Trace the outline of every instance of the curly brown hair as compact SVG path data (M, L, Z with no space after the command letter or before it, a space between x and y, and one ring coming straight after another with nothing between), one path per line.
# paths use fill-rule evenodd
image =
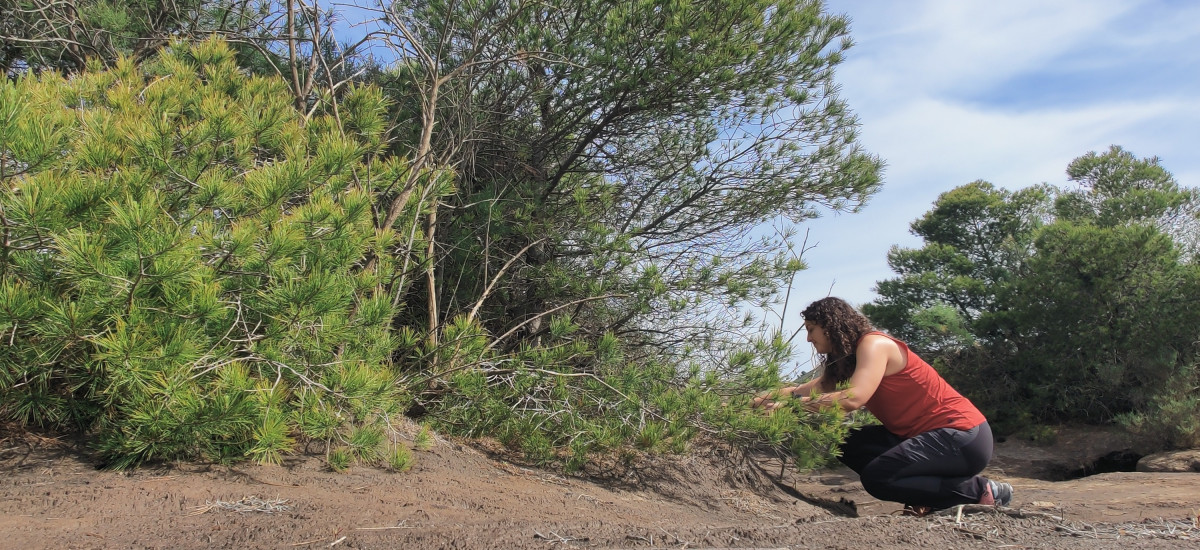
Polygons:
M827 297L809 304L802 312L802 318L821 327L829 339L832 348L830 352L821 356L819 365L822 369L820 385L825 392L834 391L838 384L850 378L856 367L856 346L863 335L875 330L868 319L844 300L834 297Z

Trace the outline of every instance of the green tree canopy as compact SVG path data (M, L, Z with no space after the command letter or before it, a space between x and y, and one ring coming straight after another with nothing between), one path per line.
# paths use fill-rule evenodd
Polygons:
M1200 314L1195 306L1200 292L1200 268L1188 252L1188 239L1179 239L1196 220L1196 190L1181 187L1155 158L1139 159L1117 146L1104 153L1090 153L1071 162L1067 173L1078 188L1062 190L1039 186L1012 193L978 181L943 194L930 212L912 225L927 244L919 250L893 249L888 259L900 278L879 282L880 299L863 308L875 323L930 349L955 383L990 409L989 414L1003 422L1078 420L1104 423L1119 418L1138 418L1147 431L1156 410L1197 410L1178 399L1179 388L1194 387L1197 380L1196 337ZM1185 441L1199 433L1194 428L1187 437L1171 436L1171 441Z
M546 2L392 3L387 22L396 37L394 47L407 61L390 90L408 111L407 120L421 121L428 140L413 135L414 157L430 156L459 170L460 179L446 216L437 217L440 288L435 288L438 318L447 319L483 300L480 318L493 333L533 339L547 327L531 320L567 304L584 332L594 338L610 330L646 352L687 355L722 337L729 321L711 322L719 310L734 302L768 300L801 265L781 254L783 242L751 236L751 228L781 217L797 223L813 216L820 205L855 210L878 188L880 161L858 148L855 119L837 95L832 73L849 44L846 19L824 13L819 1L765 0L678 2L547 1ZM494 287L491 278L512 262Z
M888 257L888 264L900 277L878 282L879 300L863 306L863 311L878 325L905 339L918 350L935 351L991 338L987 326L989 315L998 311L998 295L1015 282L1021 267L1032 253L1034 234L1047 220L1053 190L1040 186L1015 192L999 189L987 182L975 181L942 194L928 213L911 224L911 232L925 241L925 246L919 249L891 248Z
M18 9L0 13L0 31L12 113L3 147L6 181L22 191L3 195L8 239L1 257L14 322L3 330L14 340L29 338L11 351L5 415L23 420L113 426L110 453L123 457L237 454L246 448L288 449L285 434L348 442L380 416L343 413L342 391L319 374L358 360L374 385L390 375L386 414L411 400L410 412L462 434L497 434L539 460L640 439L646 447L683 444L698 428L741 438L768 433L772 442L822 440L839 429L834 419L784 428L784 414L767 420L716 411L723 396L773 385L788 347L777 339L749 342L726 313L733 305L771 300L803 263L787 253L791 232L763 239L752 231L765 222L801 223L822 208L856 210L878 189L881 162L858 146L856 120L838 94L833 72L849 45L847 20L827 13L817 0L460 2L426 1L381 2L379 29L368 37L392 48L393 58L357 70L331 38L331 15L310 2L50 2L10 0ZM197 392L194 408L220 401L211 382L228 365L248 369L248 381L286 388L278 397L292 416L272 420L271 437L207 432L185 453L195 434L142 448L123 443L182 434L157 422L203 423L175 409L140 417L141 405L121 405L109 374L146 368ZM49 304L88 306L84 333L150 345L139 361L113 368L94 338L63 345L71 354L47 353ZM149 57L165 37L193 39L214 34L229 37L228 45L156 59ZM191 311L194 289L203 280L210 305ZM173 104L157 95L185 84L193 86ZM296 401L310 395L333 395L333 405ZM143 437L132 419L160 430ZM146 403L171 403L162 390ZM368 78L375 87L348 85Z
M590 320L584 328L593 340L609 330L622 334L622 341L655 353L687 352L682 343L720 341L730 321L710 322L729 303L767 300L804 264L779 253L789 239L750 237L751 228L780 217L795 223L814 216L819 206L855 210L878 188L880 161L858 148L855 119L836 93L833 70L850 44L846 19L826 13L817 0L661 1L378 2L379 25L366 39L391 46L393 52L356 71L357 45L336 46L332 25L341 10L304 1L152 0L121 3L99 0L72 3L8 0L0 24L4 66L11 77L23 71L81 71L89 59L109 66L124 54L140 61L168 38L228 37L245 67L285 77L295 106L306 114L353 79L371 79L383 86L395 106L391 148L413 160L413 167L381 201L377 227L391 226L428 167L450 168L457 174L455 194L429 214L420 230L431 238L424 282L407 299L428 304L405 314L426 321L432 339L460 313L481 320L493 335L505 335L507 350L545 332L545 317L562 306Z

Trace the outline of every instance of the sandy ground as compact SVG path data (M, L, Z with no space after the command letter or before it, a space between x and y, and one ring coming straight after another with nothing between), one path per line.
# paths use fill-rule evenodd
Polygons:
M595 468L588 477L566 477L505 462L470 446L444 440L417 456L416 466L406 474L359 466L340 474L327 471L316 458L296 458L281 466L170 465L125 472L99 471L65 442L27 435L7 435L0 445L0 548L498 548L531 549L588 548L1000 548L1200 548L1200 474L1107 473L1059 483L1037 479L1072 457L1084 460L1091 437L1076 445L1041 448L1018 442L1001 443L988 475L1011 482L1017 491L1012 508L972 510L918 518L898 515L899 506L870 498L847 469L778 476L780 464L756 460L762 469L727 457L718 449L693 457L649 457L623 468Z

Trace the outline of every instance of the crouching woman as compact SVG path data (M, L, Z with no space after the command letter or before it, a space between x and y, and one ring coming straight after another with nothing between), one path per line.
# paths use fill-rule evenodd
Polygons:
M1007 505L1012 497L1012 486L979 476L992 457L994 438L984 415L903 342L874 329L867 319L842 299L830 297L811 303L802 313L808 339L820 357L821 376L800 386L788 387L758 396L753 405L772 410L782 405L772 398L784 393L800 400L803 406L811 410L836 404L849 412L864 407L882 423L852 430L841 447L840 461L858 473L865 490L877 499L903 503L910 512L920 514L961 504Z

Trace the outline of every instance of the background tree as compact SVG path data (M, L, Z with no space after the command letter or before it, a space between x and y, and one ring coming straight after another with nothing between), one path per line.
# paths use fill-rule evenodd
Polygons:
M769 220L803 221L820 205L854 210L877 188L880 163L856 145L856 121L836 95L831 73L848 44L846 20L823 13L819 2L552 2L394 2L380 7L382 29L400 63L384 77L410 133L396 150L457 173L455 196L443 201L424 226L433 237L424 280L405 300L428 307L407 310L406 324L428 327L427 349L409 351L412 357L435 357L430 390L417 396L424 413L459 427L491 426L461 419L486 387L498 398L486 416L500 422L490 433L532 434L530 426L614 407L611 391L598 393L576 383L601 380L628 395L688 390L701 372L727 372L741 394L778 382L778 360L757 355L778 345L769 337L752 345L729 311L738 304L771 300L802 263L786 255L790 234L766 239L750 232ZM462 347L455 336L464 322L475 322L494 339L483 350L510 354L511 360L480 359L478 347ZM600 399L581 406L564 399L533 398L551 380ZM586 447L607 438L584 433L551 443ZM512 437L514 446L548 448L531 438ZM632 429L653 431L661 419L647 418ZM548 342L570 341L548 355Z
M189 36L202 31L243 32L259 21L258 7L248 2L188 0L135 0L131 1L87 0L76 2L60 2L48 0L3 0L0 4L0 40L4 57L0 61L7 75L16 70L39 72L50 70L77 72L84 70L89 58L114 63L121 54L141 60L155 52L174 37Z
M779 216L800 222L821 204L854 209L877 188L879 161L857 149L854 119L834 93L832 71L848 44L845 20L822 13L818 2L696 2L683 4L586 2L393 3L387 20L414 87L398 76L397 103L412 106L410 120L420 120L437 164L453 166L461 178L438 228L437 318L445 320L473 310L492 334L505 335L509 349L545 333L547 313L570 313L590 339L612 331L633 348L658 343L656 353L677 353L721 335L709 322L714 310L736 302L770 297L800 265L778 256L782 243L751 236L750 229Z
M9 78L26 72L39 73L46 71L77 73L83 71L89 61L111 67L122 55L141 62L172 40L201 40L220 36L236 50L240 65L259 74L275 74L285 77L297 109L306 112L317 106L320 93L336 93L371 69L370 63L360 56L365 38L353 44L338 44L333 28L341 17L333 7L322 8L316 0L86 0L69 3L51 0L0 0L0 67Z
M931 211L911 224L911 232L925 241L921 249L891 248L888 257L889 265L900 277L879 282L876 289L880 296L878 300L863 306L863 311L879 326L906 340L918 351L931 352L960 348L978 341L988 342L997 337L990 318L1002 310L998 301L1008 287L1016 283L1022 266L1033 253L1033 240L1036 232L1048 219L1054 190L1042 185L1014 192L996 188L988 182L976 181L940 195Z
M931 349L947 377L987 410L990 418L1009 429L1035 422L1080 421L1102 423L1120 419L1149 437L1151 446L1168 446L1195 439L1196 429L1181 431L1166 425L1185 411L1198 411L1180 392L1197 384L1195 299L1200 272L1188 248L1189 239L1178 239L1196 219L1196 190L1182 188L1155 158L1139 159L1117 146L1104 153L1090 153L1071 162L1067 175L1079 187L1063 190L1037 187L1011 194L977 182L946 193L913 228L930 243L918 251L894 249L890 258L901 278L879 283L881 298L863 309L878 325L927 343L929 330L923 313L940 304L950 305L970 335Z
M1055 202L1056 222L1042 230L1035 243L1036 251L1012 297L1014 339L1022 342L1015 362L1025 368L1030 390L1044 396L1044 416L1108 420L1120 413L1143 410L1151 398L1186 380L1194 370L1196 325L1197 265L1186 259L1168 231L1188 218L1195 220L1195 190L1182 188L1155 158L1139 159L1117 146L1102 154L1093 152L1071 162L1066 173L1080 188L1063 193Z
M298 109L305 112L355 78L373 78L385 85L399 107L394 149L414 159L415 167L378 208L387 211L379 225L394 221L424 164L455 169L460 181L449 215L437 220L437 202L422 232L446 239L432 239L422 297L431 339L458 313L481 318L493 334L508 335L507 348L544 331L547 312L576 301L598 321L587 329L593 338L610 329L666 352L682 341L708 342L721 335L709 318L731 302L768 299L801 264L773 254L784 242L747 236L750 228L780 216L796 222L814 215L814 204L853 209L877 187L879 162L856 148L854 119L833 92L832 71L848 44L845 20L824 13L817 1L700 2L687 4L587 2L389 2L377 4L381 25L363 41L388 38L396 63L391 71L353 61L362 44L335 46L331 24L343 15L302 0L246 3L221 0L57 3L36 0L11 0L0 29L9 72L82 69L87 58L111 65L121 53L140 60L170 37L182 39L219 35L238 47L240 64L285 77ZM719 304L666 331L663 322L707 304Z

